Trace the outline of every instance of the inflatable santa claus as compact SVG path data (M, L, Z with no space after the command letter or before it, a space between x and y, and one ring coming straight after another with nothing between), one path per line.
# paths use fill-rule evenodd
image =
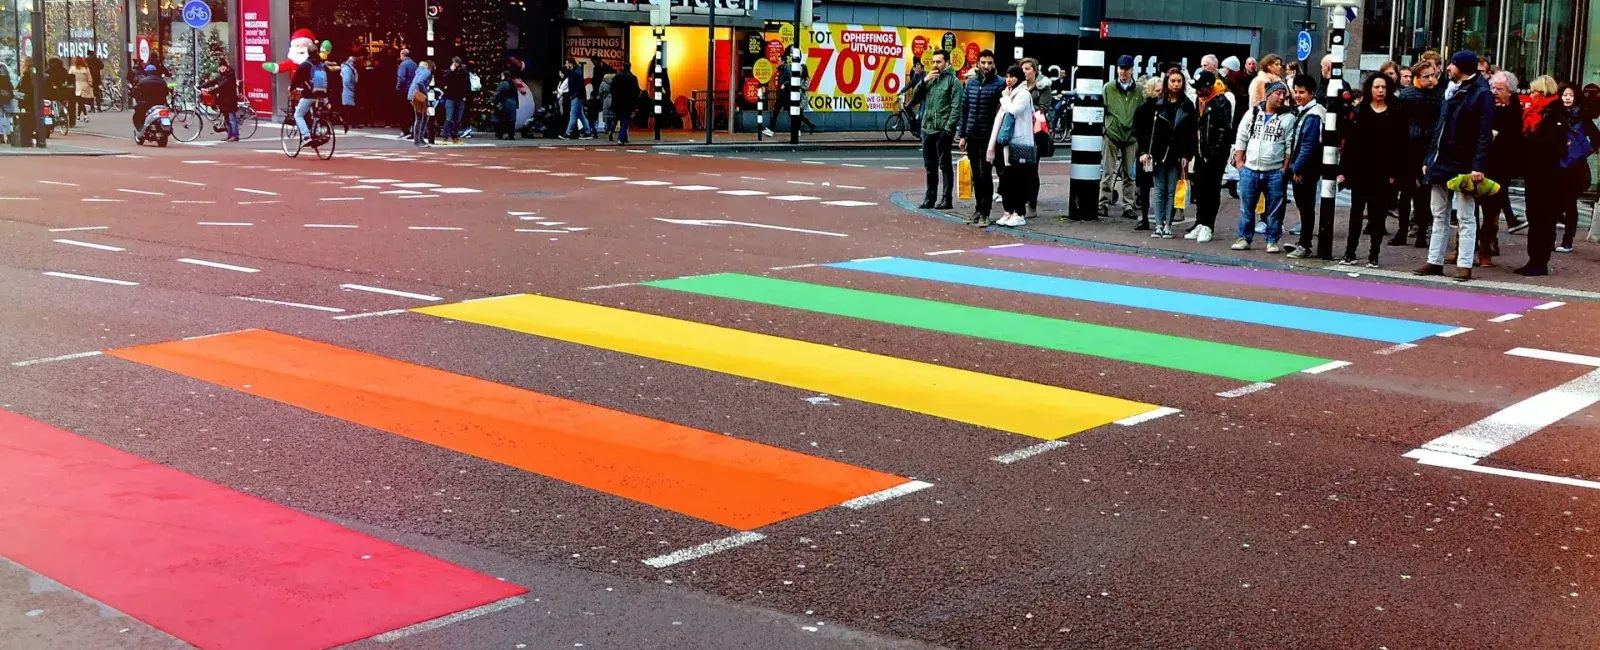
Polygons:
M314 34L311 30L302 28L293 32L286 58L279 62L267 62L262 64L263 68L271 74L292 74L298 67L306 62L313 47L317 47ZM320 46L320 53L324 59L332 52L331 41L323 41Z

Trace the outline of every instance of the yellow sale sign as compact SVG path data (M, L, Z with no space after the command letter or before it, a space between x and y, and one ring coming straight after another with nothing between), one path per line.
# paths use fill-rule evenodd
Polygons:
M804 47L810 76L806 101L808 110L821 112L874 111L892 110L898 105L895 96L904 90L913 61L931 62L933 51L943 49L950 53L951 66L963 74L977 59L980 51L993 48L993 33L917 29L889 26L855 25L816 23L805 35Z

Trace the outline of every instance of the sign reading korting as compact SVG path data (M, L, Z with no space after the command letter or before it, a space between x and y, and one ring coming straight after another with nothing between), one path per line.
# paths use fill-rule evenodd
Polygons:
M896 95L903 91L914 59L930 64L934 50L947 50L952 68L960 76L977 62L979 52L994 47L993 33L919 29L901 27L816 23L807 34L804 47L810 78L808 88L807 109L820 112L885 111L898 107Z

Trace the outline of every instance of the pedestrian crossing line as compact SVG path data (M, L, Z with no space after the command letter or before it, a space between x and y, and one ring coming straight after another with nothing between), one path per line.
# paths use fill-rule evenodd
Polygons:
M1005 249L981 251L985 255L1024 259L1081 267L1201 281L1212 283L1280 289L1300 293L1312 293L1499 314L1514 313L1536 308L1545 301L1488 294L1318 276L1305 273L1195 264L1182 261L1041 245L1023 245Z
M902 477L736 438L264 330L254 330L194 341L179 341L112 351L111 355L458 452L740 530L748 530L837 505L905 483ZM464 305L490 311L507 301L499 300Z
M1452 326L1439 324L1174 291L1079 280L972 266L903 258L834 263L828 266L844 269L1107 304L1391 343L1408 343L1453 330Z
M645 282L646 286L770 305L1053 350L1251 382L1267 381L1298 372L1321 372L1343 362L1243 346L931 300L741 274L718 274Z
M523 294L494 301L423 307L414 311L446 319L480 324L910 411L1042 439L1056 439L1159 408L1154 405L921 362L649 314L553 298ZM995 408L994 395L1006 395L1006 408Z
M37 421L0 410L0 555L94 600L159 629L195 647L323 648L335 646L525 593L526 589L175 470Z

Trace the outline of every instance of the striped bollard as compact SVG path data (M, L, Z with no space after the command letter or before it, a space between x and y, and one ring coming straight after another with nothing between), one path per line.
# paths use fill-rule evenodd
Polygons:
M762 141L764 136L765 124L764 125L765 109L764 101L766 89L764 85L758 88L757 111L757 140Z
M1323 148L1323 173L1320 185L1320 200L1319 211L1322 216L1318 225L1317 255L1322 260L1333 260L1334 218L1338 188L1340 135L1338 131L1338 116L1343 112L1343 93L1345 85L1343 77L1346 43L1347 16L1344 7L1335 7L1330 10L1329 52L1333 59L1323 105L1327 112L1323 120L1322 144ZM1384 215L1377 215L1377 219L1384 220Z
M789 110L790 118L790 144L798 144L800 131L801 107L802 62L800 46L796 45L791 49ZM797 42L799 37L797 33Z
M656 53L653 65L653 108L654 140L659 141L661 137L661 121L663 113L663 82L665 51L666 44L664 38L665 34L664 30L656 30L655 35L657 42Z

